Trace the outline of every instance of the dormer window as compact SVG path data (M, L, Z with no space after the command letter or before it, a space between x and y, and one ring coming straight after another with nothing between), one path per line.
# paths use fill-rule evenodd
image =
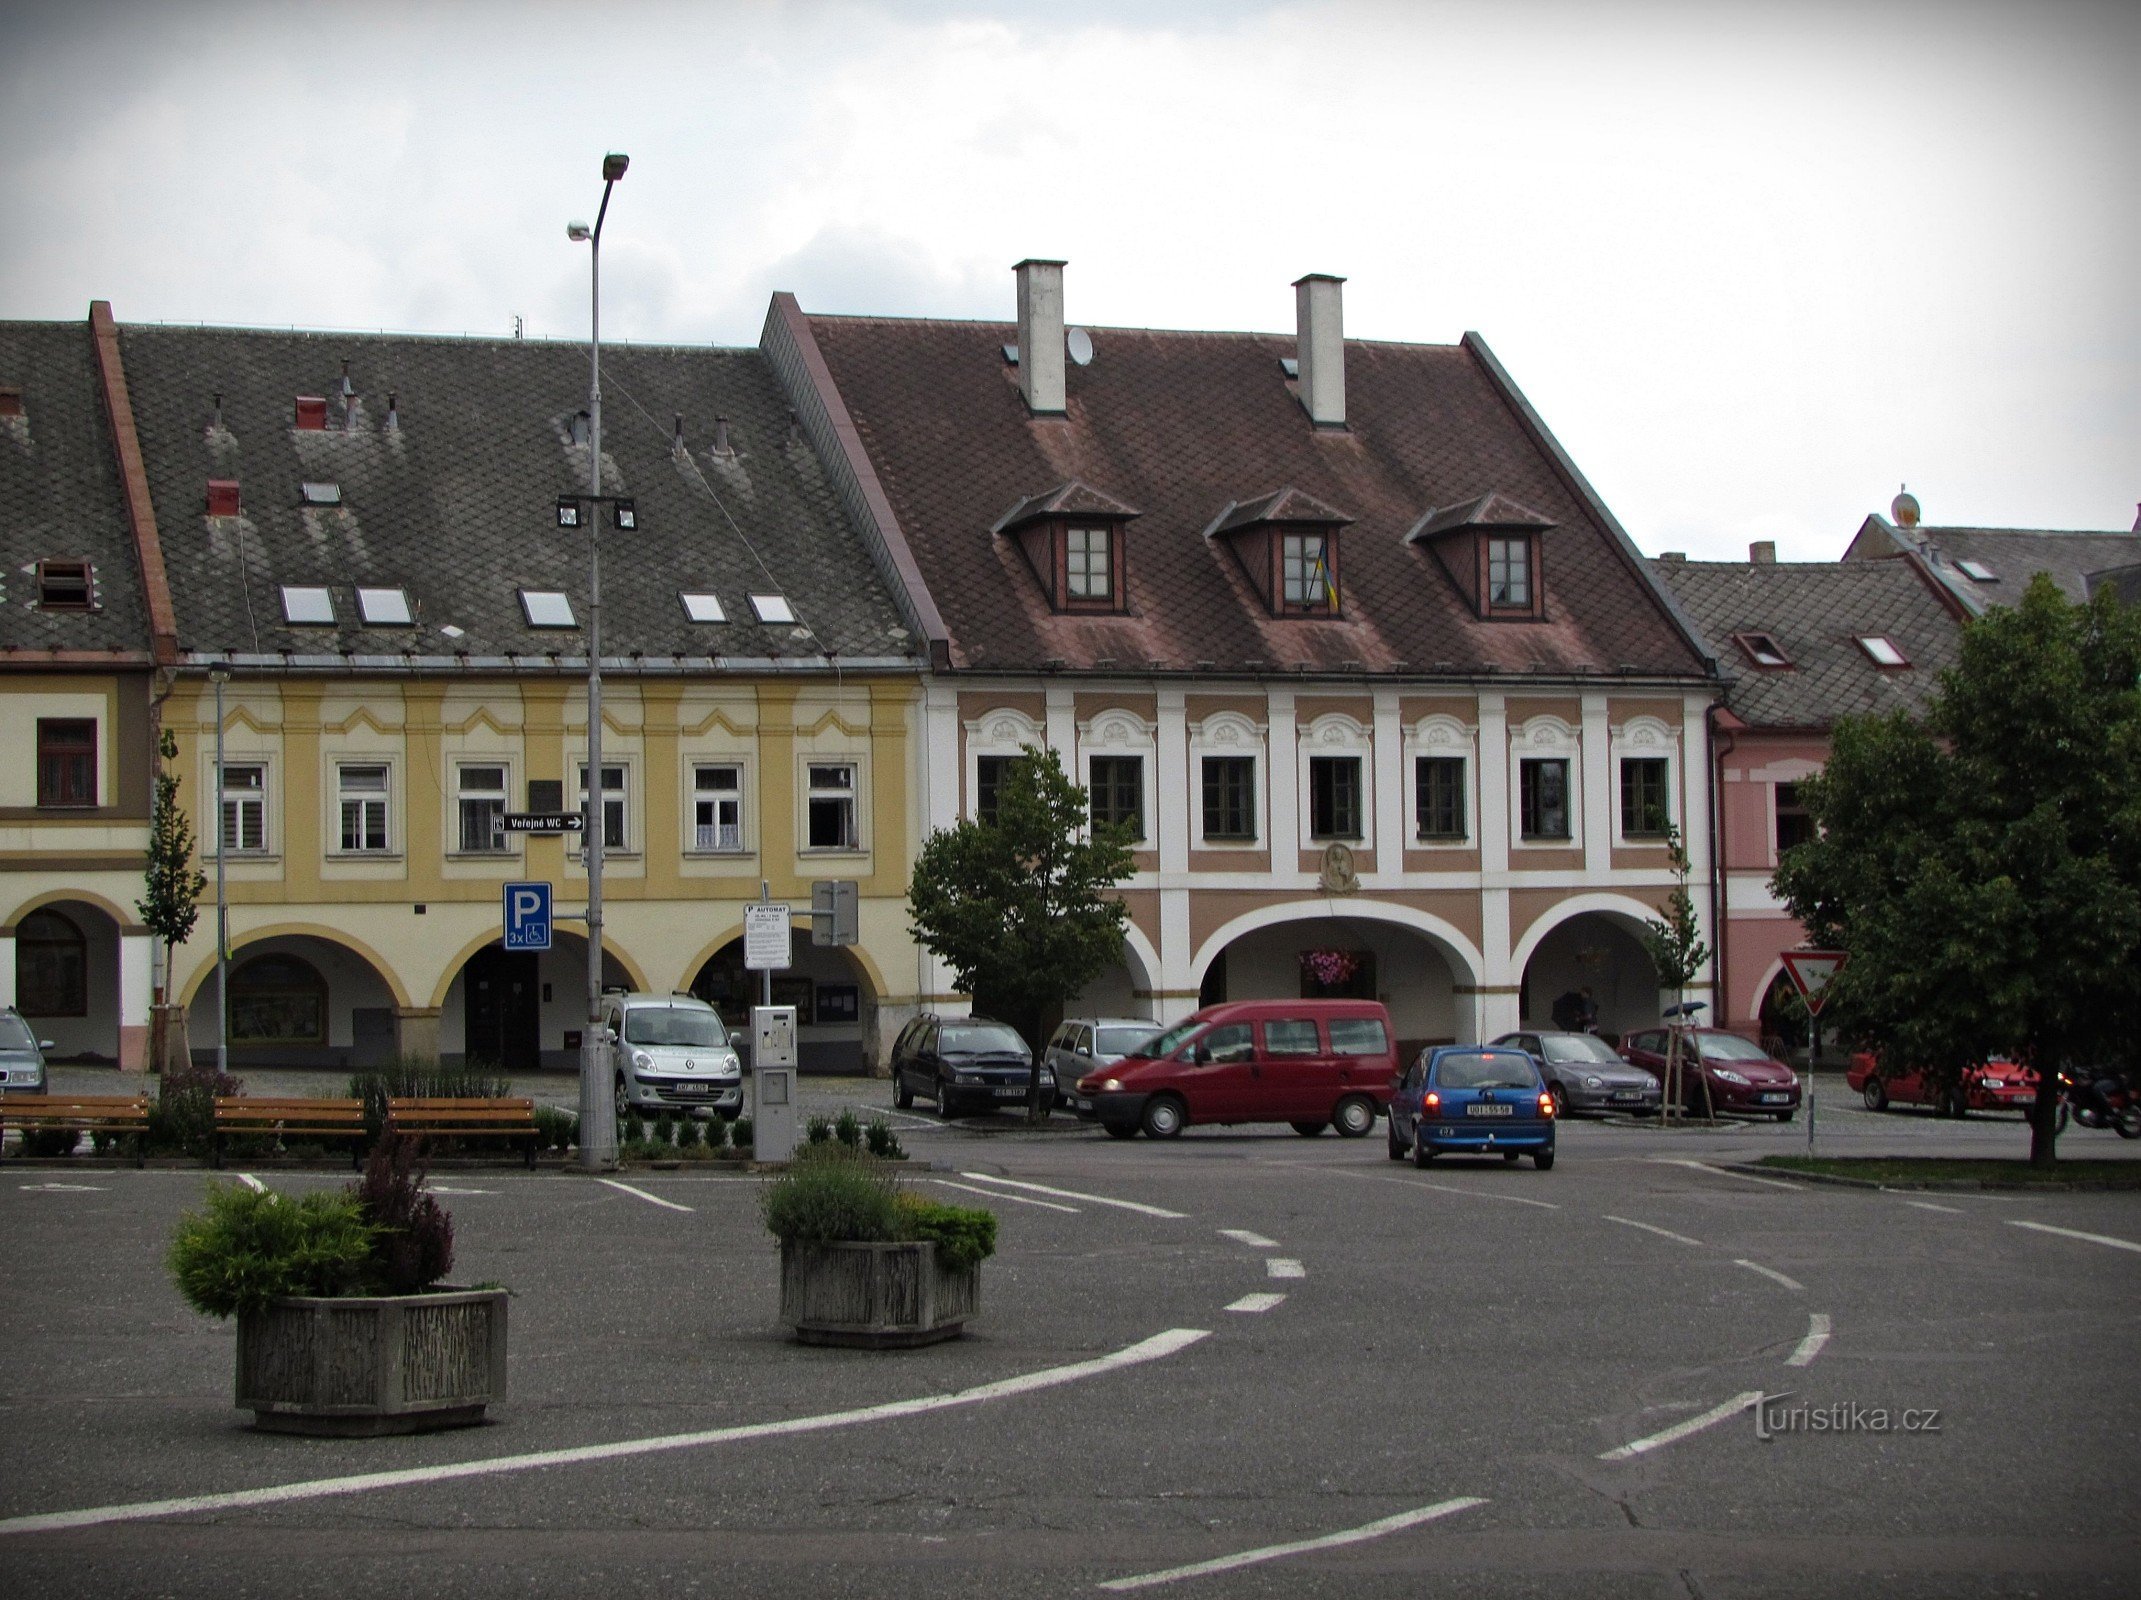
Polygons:
M1281 582L1279 611L1289 614L1336 613L1339 609L1339 594L1335 572L1336 542L1327 532L1282 534L1280 541Z
M1543 535L1555 525L1539 514L1498 493L1493 492L1447 509L1429 509L1407 534L1408 543L1426 545L1450 580L1482 620L1539 620L1544 618Z
M1338 536L1352 518L1290 486L1246 503L1230 503L1206 530L1206 536L1227 545L1274 617L1337 617L1343 609Z
M1531 572L1533 541L1529 535L1501 535L1487 538L1488 604L1491 610L1513 609L1527 611L1531 610L1533 585Z
M47 610L89 610L95 607L93 571L90 561L75 559L46 559L38 562L36 578L39 609Z
M1139 512L1082 482L1072 480L1044 493L1019 500L991 529L992 533L1013 540L1055 612L1118 613L1126 611L1126 527Z
M1771 634L1764 632L1741 632L1732 635L1733 640L1755 666L1767 669L1784 669L1793 666L1792 661Z
M1900 669L1909 667L1911 663L1901 650L1888 636L1855 636L1857 644L1877 666L1888 669Z

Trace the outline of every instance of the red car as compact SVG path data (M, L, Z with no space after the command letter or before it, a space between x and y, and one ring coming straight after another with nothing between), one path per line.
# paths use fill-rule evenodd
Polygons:
M1960 1084L1939 1091L1916 1072L1881 1072L1876 1054L1863 1051L1853 1053L1845 1079L1850 1089L1861 1094L1868 1110L1881 1111L1893 1103L1937 1106L1946 1116L1961 1117L1971 1110L2014 1110L2027 1113L2036 1101L2037 1073L2007 1059L1992 1058L1963 1072Z
M1718 1112L1773 1116L1781 1122L1792 1120L1801 1102L1801 1083L1791 1068L1771 1058L1757 1045L1726 1029L1691 1027L1684 1030L1683 1052L1693 1046L1708 1088L1711 1106ZM1669 1031L1663 1027L1633 1032L1623 1040L1622 1058L1665 1081ZM1702 1089L1684 1052L1680 1100L1684 1110L1703 1111Z

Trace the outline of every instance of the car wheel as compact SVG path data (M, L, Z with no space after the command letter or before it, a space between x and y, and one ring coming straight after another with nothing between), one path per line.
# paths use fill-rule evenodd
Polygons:
M1170 1139L1178 1136L1186 1122L1186 1111L1181 1101L1172 1095L1157 1095L1147 1102L1141 1120L1143 1130L1149 1138Z
M1507 1151L1502 1153L1505 1164L1514 1165L1519 1161L1521 1152L1515 1151Z
M912 1107L914 1098L912 1091L902 1073L895 1069L893 1076L893 1105L899 1109L908 1109Z
M2056 1109L2055 1122L2055 1134L2065 1132L2070 1120L2070 1108L2063 1100Z
M2128 1105L2116 1115L2113 1121L2113 1128L2121 1138L2130 1139L2141 1138L2141 1106Z
M1321 1121L1294 1121L1289 1124L1295 1132L1304 1137L1315 1137L1325 1130L1328 1124Z
M1411 1151L1412 1161L1416 1168L1423 1169L1429 1165L1434 1153L1426 1141L1420 1124L1416 1122L1414 1127Z
M948 1119L953 1115L951 1097L946 1080L940 1075L935 1080L935 1097L939 1118Z
M1373 1101L1364 1096L1352 1095L1341 1100L1334 1110L1333 1120L1340 1135L1347 1138L1363 1138L1372 1131L1376 1116L1376 1110Z
M1862 1099L1867 1110L1878 1113L1888 1108L1889 1098L1883 1082L1877 1077L1868 1077L1862 1091Z
M1395 1122L1395 1117L1388 1118L1387 1137L1388 1158L1394 1161L1402 1161L1409 1151L1406 1142L1400 1135Z
M1554 1080L1547 1086L1553 1103L1555 1116L1560 1117L1566 1116L1568 1111L1568 1097L1566 1087L1558 1080Z
M1969 1109L1966 1092L1957 1085L1947 1090L1942 1103L1943 1114L1952 1120L1962 1120L1967 1117Z
M1134 1123L1107 1123L1103 1125L1107 1134L1112 1138L1125 1140L1135 1137L1139 1130L1138 1125Z
M615 1114L617 1126L619 1130L632 1113L629 1091L625 1077L619 1073L615 1085Z
M1551 1170L1555 1159L1555 1151L1551 1149L1542 1149L1534 1153L1534 1161L1536 1169L1540 1171Z

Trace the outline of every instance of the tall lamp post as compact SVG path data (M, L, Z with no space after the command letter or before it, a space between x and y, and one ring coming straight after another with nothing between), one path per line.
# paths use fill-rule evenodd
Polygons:
M581 1167L592 1170L615 1164L617 1131L608 1075L602 1020L604 807L603 802L599 531L601 496L601 430L599 246L611 190L628 168L628 156L612 152L602 162L604 190L593 229L581 222L568 223L568 237L591 245L591 378L589 444L589 517L590 584L588 612L587 771L584 823L587 881L587 1009L581 1044L579 1146Z
M229 833L224 813L225 800L224 689L230 677L229 664L218 661L208 669L215 693L215 757L217 845L216 856L217 1022L217 1069L219 1076L228 1074L228 960L229 944L227 918L226 867Z

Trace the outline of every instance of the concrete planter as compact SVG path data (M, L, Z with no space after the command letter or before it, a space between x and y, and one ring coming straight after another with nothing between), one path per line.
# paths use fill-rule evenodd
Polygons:
M480 1423L487 1405L506 1396L508 1295L503 1289L449 1289L407 1296L280 1299L259 1313L239 1315L237 1331L236 1405L255 1411L255 1425L264 1430L318 1435L359 1436L408 1433Z
M907 1348L959 1337L967 1320L978 1314L979 1265L953 1269L941 1265L933 1242L782 1244L781 1319L795 1328L800 1343L865 1348Z

